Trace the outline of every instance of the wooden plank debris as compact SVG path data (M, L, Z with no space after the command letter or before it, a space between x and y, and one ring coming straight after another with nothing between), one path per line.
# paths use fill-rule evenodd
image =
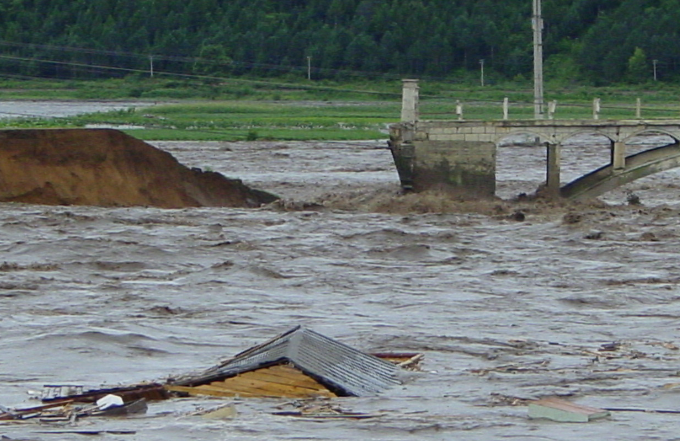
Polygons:
M529 403L529 418L539 419L539 418L562 422L573 422L582 423L609 416L610 412L606 410L592 407L579 405L555 397L551 397L534 401Z
M286 397L291 398L336 397L336 395L322 384L295 368L288 365L277 365L243 373L226 379L192 387L175 385L166 385L168 391L185 393L192 395L231 396L248 397Z
M166 390L179 394L182 394L186 396L199 396L230 397L255 397L251 394L241 393L220 388L207 388L204 386L195 387L174 385L169 384L165 386Z

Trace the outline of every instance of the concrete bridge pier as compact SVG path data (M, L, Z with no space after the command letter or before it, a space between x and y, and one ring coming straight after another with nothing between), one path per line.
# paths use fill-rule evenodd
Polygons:
M550 197L560 197L561 179L561 169L560 165L561 157L561 143L547 143L546 148L547 148L546 195Z
M402 188L407 191L441 190L456 196L468 198L494 198L496 188L496 144L491 133L486 133L494 128L470 127L461 131L447 127L449 122L420 121L418 109L418 80L403 80L403 90L401 123L391 126L389 145L400 177Z
M626 146L625 142L621 141L613 141L611 148L611 160L612 168L614 173L624 170L626 166Z

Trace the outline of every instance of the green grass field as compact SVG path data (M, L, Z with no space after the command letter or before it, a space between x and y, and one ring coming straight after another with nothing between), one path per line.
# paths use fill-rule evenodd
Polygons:
M75 117L47 119L42 118L0 119L0 128L119 126L136 126L144 129L123 129L133 136L148 140L349 140L386 138L389 124L399 122L401 106L401 83L397 81L383 81L342 84L327 82L290 82L255 80L237 80L216 84L199 83L187 81L126 79L80 82L26 81L10 80L0 81L0 100L28 99L37 100L132 100L151 103L147 108L82 115ZM641 99L641 116L646 119L657 118L672 119L680 117L680 88L663 85L653 85L648 87L626 88L546 87L545 102L557 100L555 119L589 119L593 117L592 103L594 98L601 98L600 119L634 119L636 115L636 99ZM420 91L420 119L457 119L456 107L459 101L463 111L463 118L469 120L498 120L503 118L502 103L504 98L509 98L509 119L533 119L532 89L530 84L510 84L485 87L422 81Z

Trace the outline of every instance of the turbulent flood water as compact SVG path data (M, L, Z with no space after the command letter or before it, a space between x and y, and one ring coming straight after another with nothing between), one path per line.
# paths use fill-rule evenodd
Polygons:
M459 204L440 195L400 196L397 176L384 142L288 142L212 143L156 142L186 165L217 171L283 197L283 202L254 210L216 208L184 209L68 207L2 204L0 212L0 404L12 407L40 404L29 397L47 384L74 384L95 387L159 380L207 367L299 324L370 353L390 351L425 353L421 372L409 374L403 384L376 397L336 399L332 405L376 416L365 420L314 420L272 415L295 407L293 400L191 398L152 403L145 417L115 419L83 418L75 427L29 423L0 425L0 434L12 439L51 440L77 438L60 430L122 430L136 433L100 435L105 440L259 440L416 439L623 440L678 439L680 414L612 411L612 417L585 424L567 424L527 419L526 400L555 395L593 407L680 411L680 271L680 176L673 170L647 178L585 205L563 205L507 199L534 190L544 178L544 153L536 148L508 145L499 150L499 201ZM607 149L589 142L565 146L565 180L601 165ZM206 419L194 413L233 402L238 415L226 420ZM633 194L642 204L629 205Z

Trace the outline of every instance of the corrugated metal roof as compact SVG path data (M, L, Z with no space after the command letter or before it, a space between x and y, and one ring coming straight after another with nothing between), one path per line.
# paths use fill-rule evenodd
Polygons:
M298 326L268 341L241 353L230 360L207 371L203 375L180 381L175 384L196 385L235 375L262 367L287 361L337 392L350 396L365 396L376 395L389 387L400 383L396 375L398 366L371 355L363 353L346 345L303 327Z

